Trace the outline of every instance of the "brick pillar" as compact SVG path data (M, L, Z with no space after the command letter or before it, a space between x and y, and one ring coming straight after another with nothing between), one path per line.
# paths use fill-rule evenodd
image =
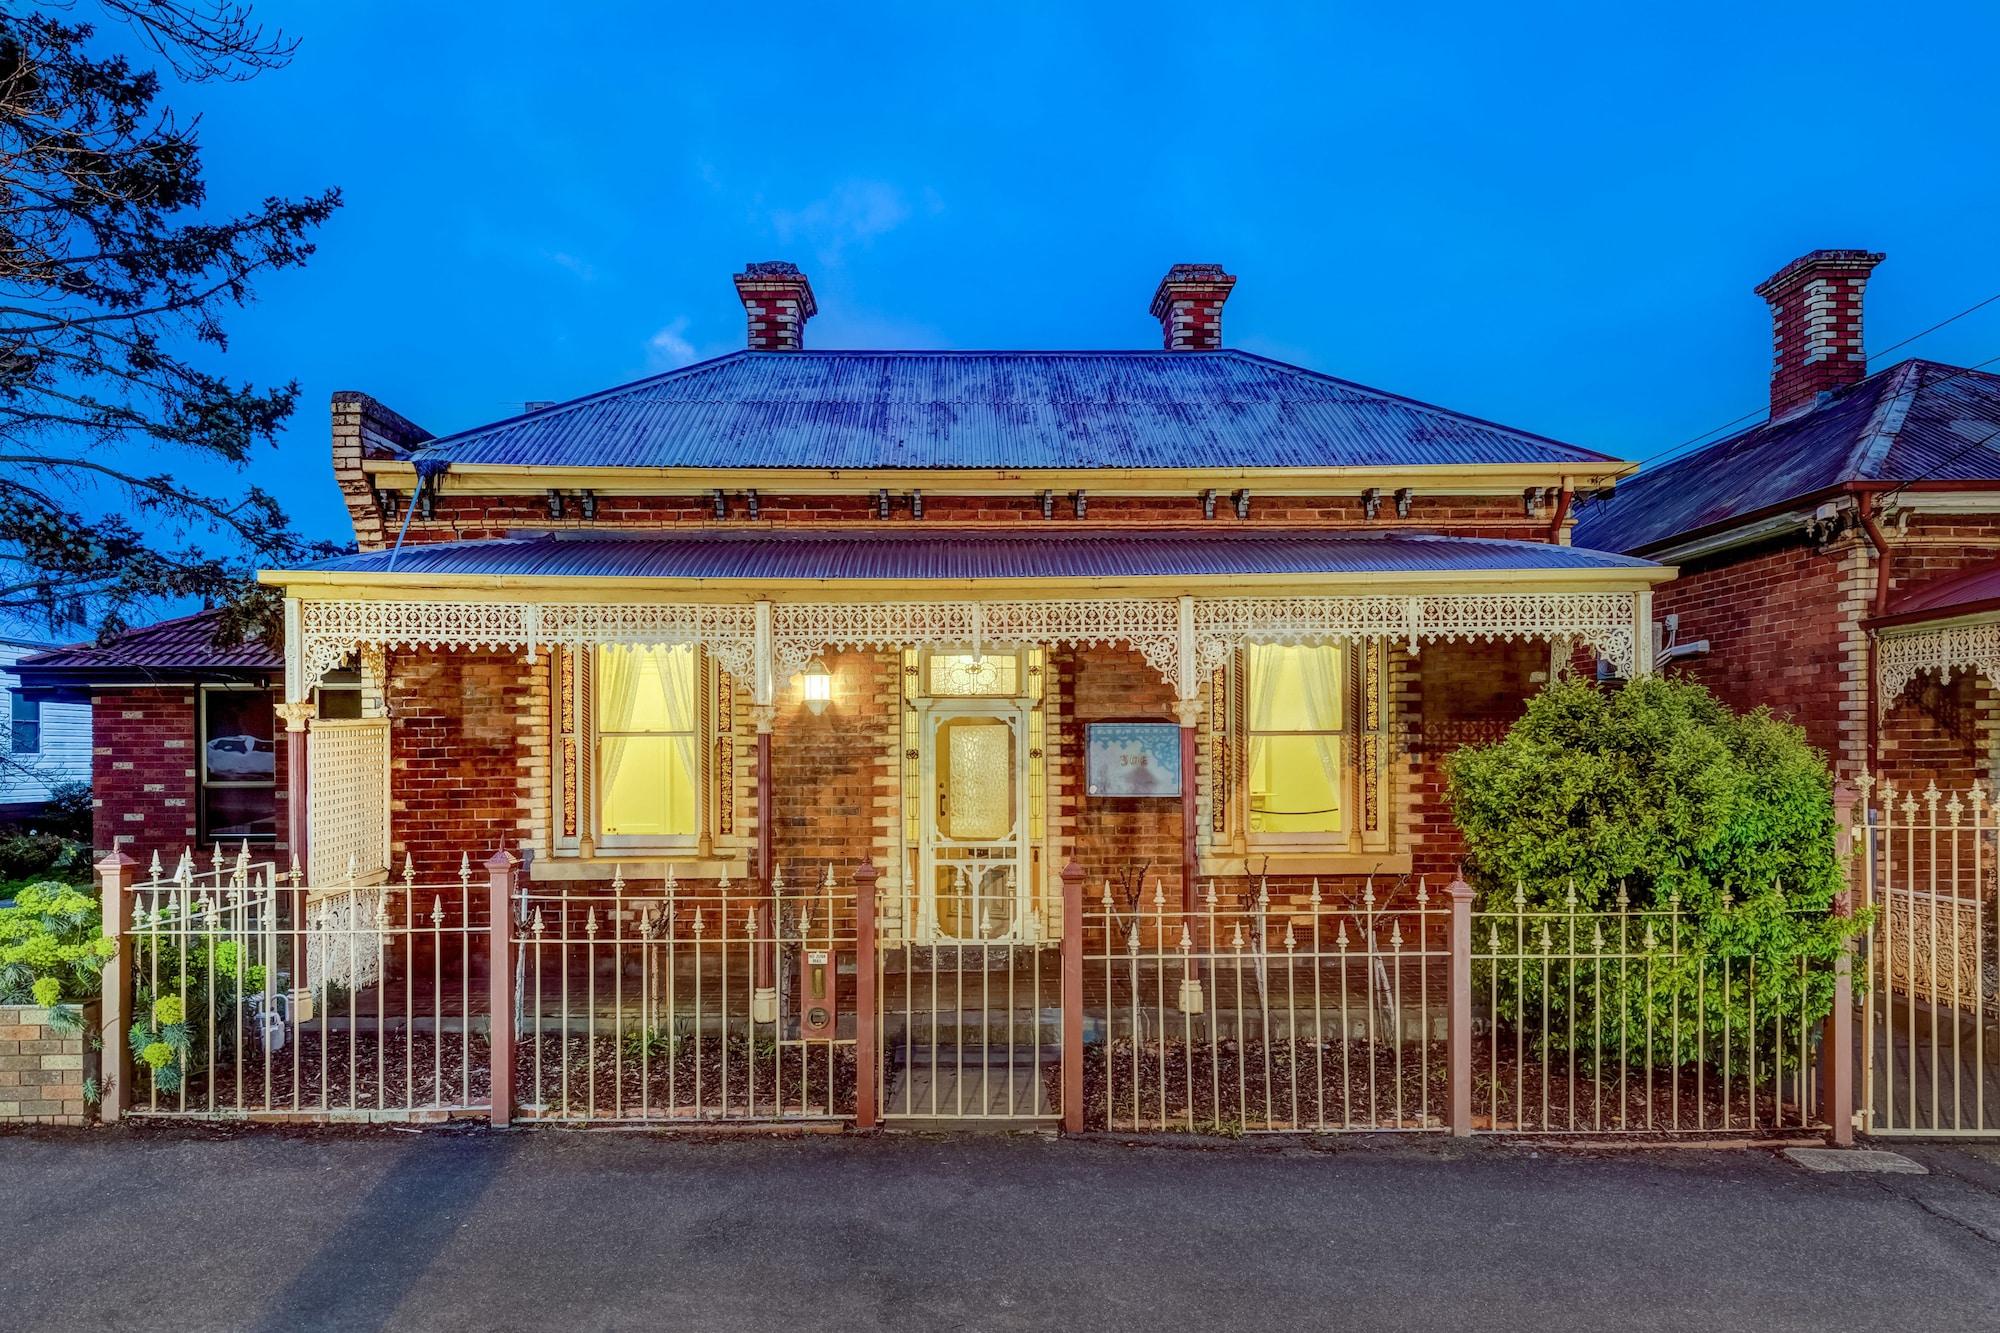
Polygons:
M1475 892L1459 877L1445 888L1450 907L1449 944L1450 955L1447 1041L1449 1128L1451 1135L1464 1138L1472 1133L1472 940L1471 911Z
M1854 1074L1855 1039L1852 970L1854 945L1847 943L1836 961L1833 1006L1823 1025L1820 1056L1820 1115L1826 1124L1829 1146L1851 1147L1854 1140L1855 1091ZM1834 807L1836 854L1845 865L1854 852L1853 831L1856 809L1856 792L1842 783L1834 791ZM1842 919L1853 916L1852 868L1848 868L1850 887L1836 896L1831 910Z
M879 1070L877 1047L877 924L877 884L879 873L871 861L864 861L854 872L856 899L856 1079L856 1104L855 1121L857 1129L872 1129L880 1123L877 1102Z
M510 1123L513 1098L514 1035L512 946L513 898L516 888L517 858L503 849L484 862L489 875L489 1006L490 1124L503 1127ZM469 1035L470 1014L465 1017Z
M1062 1126L1066 1133L1080 1133L1084 1128L1083 1081L1083 899L1084 869L1073 859L1061 871L1063 906L1061 949L1061 1052Z
M131 1017L132 987L127 942L131 927L131 889L138 863L121 852L113 851L95 865L100 886L103 933L112 941L113 951L102 973L100 1035L102 1049L99 1117L107 1124L119 1121L127 1103L132 1067L128 1035Z

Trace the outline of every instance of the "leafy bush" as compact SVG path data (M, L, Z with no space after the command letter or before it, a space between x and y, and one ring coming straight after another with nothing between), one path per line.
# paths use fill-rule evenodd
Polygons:
M223 937L196 915L184 934L173 927L178 907L169 904L144 936L135 937L134 1010L128 1037L140 1086L164 1095L178 1092L189 1078L241 1050L255 1017L248 1001L265 988L266 970L239 941Z
M30 821L35 831L53 835L73 844L87 844L92 836L93 813L91 785L85 781L71 781L54 784L43 810Z
M95 999L99 992L102 970L115 948L103 934L97 898L63 883L32 883L19 890L12 906L0 908L0 1003L71 1004Z
M45 877L70 853L71 843L54 833L37 832L0 836L0 881L17 880L33 880Z
M1830 913L1846 874L1835 850L1831 774L1799 729L1760 710L1738 716L1699 685L1647 677L1611 694L1581 682L1556 682L1537 695L1505 738L1491 745L1460 750L1446 762L1449 800L1469 847L1467 870L1486 913L1528 913L1528 931L1539 931L1534 912L1558 912L1556 950L1568 950L1560 929L1572 908L1586 918L1579 951L1587 954L1598 913L1670 911L1649 946L1635 918L1626 946L1649 960L1585 975L1603 986L1569 996L1565 965L1495 969L1494 984L1508 1007L1551 1005L1543 1046L1558 1050L1574 1016L1577 1031L1632 1033L1624 1054L1685 1063L1699 1048L1715 1052L1726 1028L1741 1043L1753 1013L1763 1034L1819 1020L1832 1009L1834 964L1860 923ZM1507 937L1505 916L1486 920L1503 934L1502 951L1542 952L1539 940ZM1796 1061L1796 1040L1775 1043Z

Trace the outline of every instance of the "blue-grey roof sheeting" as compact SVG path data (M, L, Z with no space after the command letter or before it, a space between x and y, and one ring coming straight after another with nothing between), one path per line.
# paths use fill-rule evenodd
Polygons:
M1620 484L1614 499L1579 505L1576 543L1619 552L1645 550L1678 537L1852 482L2000 480L2000 376L1912 358L1874 374L1803 414L1754 426Z
M960 528L835 531L721 530L628 537L563 533L409 546L394 555L393 573L414 576L548 576L586 579L783 580L854 580L1107 579L1190 576L1298 575L1303 577L1442 572L1640 570L1656 568L1651 562L1572 547L1512 540L1411 533L1359 533L1229 526L1213 530L1120 531L1037 527L1000 533ZM336 558L312 569L365 576L391 571L391 551L378 551Z
M1391 467L1455 464L1611 463L1607 456L1239 351L1205 352L741 352L433 441L415 457L463 465L725 469L1183 469Z

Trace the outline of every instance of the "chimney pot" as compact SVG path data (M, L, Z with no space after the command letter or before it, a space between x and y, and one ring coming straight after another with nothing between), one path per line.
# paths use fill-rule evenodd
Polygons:
M1220 264L1204 263L1175 263L1161 281L1152 300L1151 313L1161 322L1165 349L1178 351L1215 350L1221 346L1221 309L1238 279L1224 271Z
M745 270L733 279L746 313L749 349L765 351L802 351L805 323L818 312L809 280L796 265L782 260L747 263Z
M1825 400L1821 397L1862 379L1866 373L1866 356L1862 333L1863 296L1870 273L1884 258L1883 253L1852 249L1815 250L1786 265L1754 289L1770 306L1773 324L1773 362L1770 386L1770 415L1774 419Z

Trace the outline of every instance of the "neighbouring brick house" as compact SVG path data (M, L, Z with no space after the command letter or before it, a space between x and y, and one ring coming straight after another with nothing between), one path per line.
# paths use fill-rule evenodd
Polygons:
M93 844L99 855L118 850L145 862L157 854L171 864L186 849L210 859L219 846L232 853L251 845L259 858L288 862L286 737L274 723L283 667L281 654L260 642L218 644L214 613L200 613L133 630L107 642L60 647L25 658L16 665L24 692L87 702L94 743L86 773L93 792ZM358 698L350 674L332 676L318 695L324 714L335 717L356 713Z
M1653 610L1674 629L1662 663L1704 682L1737 708L1766 704L1799 722L1839 771L1954 789L1999 775L1994 687L2000 671L2000 375L1913 358L1868 374L1861 322L1865 287L1882 254L1823 249L1793 260L1756 289L1772 309L1774 344L1768 419L1620 484L1614 494L1579 504L1576 541L1676 565L1679 577L1659 590Z

